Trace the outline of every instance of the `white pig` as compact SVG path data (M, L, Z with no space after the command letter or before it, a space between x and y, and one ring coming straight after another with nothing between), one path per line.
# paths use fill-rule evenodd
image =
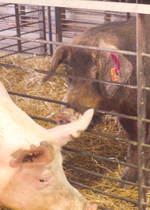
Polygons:
M86 111L78 120L66 125L61 125L51 129L45 129L36 123L24 112L13 103L2 83L0 83L0 204L12 209L21 210L97 210L97 204L91 204L74 188L70 185L65 176L62 165L62 157L60 151L62 146L64 145L74 137L78 137L82 131L84 131L88 126L93 115L93 109Z

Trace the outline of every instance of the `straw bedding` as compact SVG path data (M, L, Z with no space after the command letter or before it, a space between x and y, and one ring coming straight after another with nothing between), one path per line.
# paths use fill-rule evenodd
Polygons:
M0 79L3 83L8 91L12 91L36 96L54 99L61 101L65 95L67 90L66 79L54 76L47 82L44 84L41 83L43 75L34 71L19 70L14 68L7 68L0 66ZM126 143L121 143L114 140L84 132L80 137L67 144L67 147L77 150L85 151L94 154L123 161L125 161L127 145ZM68 166L64 167L66 175L69 180L77 181L78 182L112 194L122 196L127 198L136 199L138 198L137 189L127 190L121 189L116 187L116 182L102 178L97 178L84 172L77 171L72 169ZM72 165L113 177L119 178L124 168L123 166L96 159L64 150L62 152L64 156L64 163L72 164ZM55 104L11 95L13 100L20 108L24 110L27 114L54 120L59 112L60 105ZM98 193L94 193L93 191L75 186L88 200L102 206L116 210L128 210L126 209L135 210L139 208L130 203L109 197ZM20 66L29 67L34 69L47 70L50 68L51 61L51 57L43 57L32 56L31 58L19 55L13 55L5 58L1 58L0 62ZM119 137L126 137L125 133L119 125L114 117L107 116L103 118L103 123L96 125L95 130L99 132L105 133ZM44 127L50 128L56 125L53 124L37 120L35 121ZM56 72L63 72L61 66ZM0 209L5 209L7 208L1 207ZM148 193L147 200L149 197Z

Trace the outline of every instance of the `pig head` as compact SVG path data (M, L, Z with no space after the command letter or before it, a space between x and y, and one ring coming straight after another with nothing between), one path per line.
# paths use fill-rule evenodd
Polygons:
M24 112L14 104L1 82L0 85L0 204L12 209L33 210L41 209L44 210L97 210L97 205L88 203L84 197L74 188L70 185L65 176L62 165L61 146L64 145L74 137L78 137L82 131L86 129L92 119L93 113L92 109L84 113L78 120L66 125L62 125L51 129L46 129L37 124Z
M108 111L112 111L123 114L135 116L137 115L137 95L136 90L130 89L126 87L115 85L116 83L132 85L136 85L136 60L135 56L123 55L124 54L114 52L114 50L122 50L136 52L136 22L135 18L131 18L130 20L122 22L114 22L100 25L89 29L73 39L71 43L75 45L81 45L99 47L107 50L106 51L102 51L78 48L76 47L61 46L57 48L53 56L52 61L51 68L47 75L45 76L44 81L48 80L57 68L59 64L63 63L69 78L67 79L68 87L68 91L63 101L77 105ZM58 115L57 120L58 124L62 124L74 121L74 120L78 119L79 113L83 113L83 110L78 108L74 109L62 105L60 111L60 115ZM137 141L137 122L132 120L118 117L118 120L123 127L130 139ZM137 178L137 169L126 167L120 179L136 182ZM137 147L129 144L127 162L137 165ZM149 34L150 28L149 19L146 18L146 46L150 48L148 40L150 40ZM147 86L149 86L149 72L150 64L149 60L145 60L146 68L145 72L147 76ZM147 117L150 117L150 95L147 95ZM79 77L83 78L83 77L100 80L101 82L79 79ZM100 119L102 115L98 114L93 117L93 121L98 118ZM129 186L118 183L118 186L128 188Z

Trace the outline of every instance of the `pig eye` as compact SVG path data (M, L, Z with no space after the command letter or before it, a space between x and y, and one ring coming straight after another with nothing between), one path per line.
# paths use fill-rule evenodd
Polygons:
M95 78L95 79L99 79L99 73L97 71Z
M90 74L91 78L95 79L99 79L99 75L97 67L94 66L91 70Z

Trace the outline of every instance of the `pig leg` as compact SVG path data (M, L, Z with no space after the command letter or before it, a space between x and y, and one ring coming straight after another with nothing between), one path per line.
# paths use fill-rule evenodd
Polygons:
M120 119L119 121L123 127L127 134L129 139L136 141L137 141L137 125L136 121L125 119ZM124 170L122 176L121 174L121 179L124 180L134 182L136 182L137 178L137 169L130 167L126 166ZM138 159L137 148L138 147L130 144L129 143L128 150L127 162L131 164L137 165ZM123 187L121 188L129 189L133 187L130 185L125 184L118 182L117 185L119 187Z

